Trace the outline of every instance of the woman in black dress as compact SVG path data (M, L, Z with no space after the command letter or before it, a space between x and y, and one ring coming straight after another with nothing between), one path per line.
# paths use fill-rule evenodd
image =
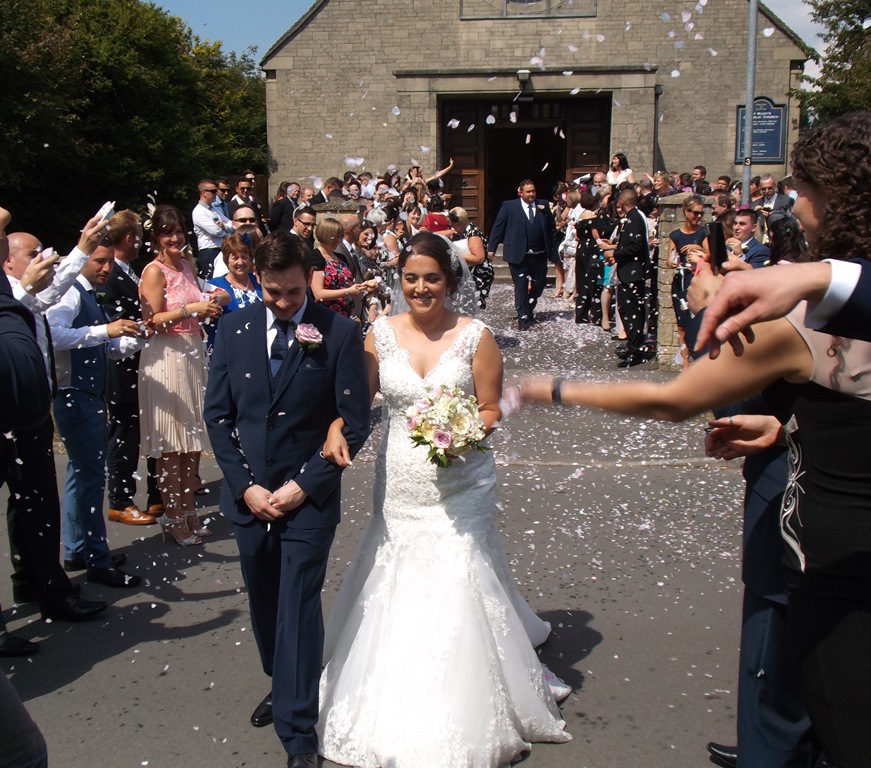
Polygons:
M689 352L685 343L685 331L692 317L687 302L687 292L698 261L705 259L708 251L707 238L708 232L706 227L701 226L701 221L704 214L704 201L699 195L691 195L684 200L682 207L685 219L683 225L669 235L669 248L667 265L676 271L672 281L672 299L677 325L681 356L685 371L689 366Z

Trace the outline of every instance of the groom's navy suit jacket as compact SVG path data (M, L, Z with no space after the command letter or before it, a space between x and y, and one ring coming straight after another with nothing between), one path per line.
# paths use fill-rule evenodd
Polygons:
M529 250L527 236L528 212L520 197L504 202L493 225L488 242L488 250L493 253L502 243L504 261L510 264L519 264L523 262ZM552 260L556 257L554 242L555 236L555 223L548 203L544 200L536 199L534 225L540 228L546 257Z
M275 379L271 379L266 341L266 308L261 302L224 316L218 328L212 357L204 410L205 420L216 459L225 476L219 507L235 523L244 525L256 520L241 497L247 487L255 483L273 492L293 479L308 496L303 504L284 518L288 529L326 528L337 525L340 519L340 480L342 469L319 456L330 424L339 415L345 420L344 432L352 458L364 443L369 431L369 396L359 324L309 300L301 322L313 324L324 337L321 346L308 352L295 341Z

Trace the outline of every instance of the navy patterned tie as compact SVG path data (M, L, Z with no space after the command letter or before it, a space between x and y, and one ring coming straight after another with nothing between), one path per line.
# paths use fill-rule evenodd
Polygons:
M273 379L277 374L288 352L288 331L292 323L288 320L282 320L275 318L273 326L276 331L276 335L272 343L270 350L270 369Z

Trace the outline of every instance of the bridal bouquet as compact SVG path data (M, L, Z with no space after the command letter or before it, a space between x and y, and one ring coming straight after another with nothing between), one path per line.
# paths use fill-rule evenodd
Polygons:
M477 406L477 399L473 396L467 396L458 388L439 387L434 388L427 386L425 395L406 410L407 425L412 443L430 448L427 455L430 462L438 466L449 467L453 460L473 449L482 452L491 449L482 442L485 436L484 427Z

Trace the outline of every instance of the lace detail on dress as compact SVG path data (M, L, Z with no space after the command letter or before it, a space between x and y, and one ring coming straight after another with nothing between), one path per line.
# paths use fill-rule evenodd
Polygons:
M533 646L544 642L551 628L537 617L515 589L496 525L495 464L492 453L470 453L446 469L429 464L425 450L414 445L408 437L405 409L431 385L459 386L468 394L474 393L471 364L485 325L471 320L424 378L411 369L408 356L385 317L373 325L388 426L377 457L373 519L333 607L326 632L325 669L321 679L321 715L318 728L323 755L334 762L367 768L492 768L506 765L533 741L569 741Z

